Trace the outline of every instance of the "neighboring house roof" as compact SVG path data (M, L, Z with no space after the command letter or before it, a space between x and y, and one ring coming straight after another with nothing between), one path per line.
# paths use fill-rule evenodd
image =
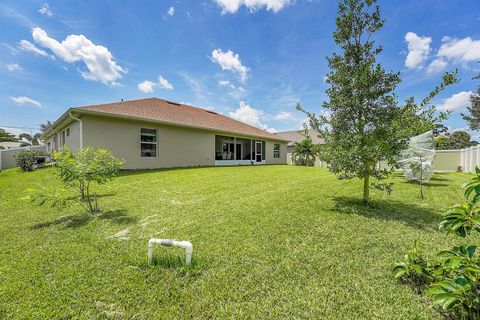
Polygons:
M8 149L11 148L16 148L20 147L20 146L22 142L14 142L6 141L4 142L0 142L0 146L2 146Z
M294 131L290 131L278 132L277 135L285 139L289 140L288 146L292 146L302 141L307 138L306 137L304 131L305 130L292 130ZM308 129L308 134L309 136L315 144L324 144L325 142L323 138L319 137L319 133L313 129Z
M152 121L183 126L192 127L230 133L234 133L248 136L259 137L281 141L289 141L273 133L271 133L209 110L198 108L183 104L169 101L157 98L148 98L144 99L118 102L106 104L93 105L74 108L69 109L53 126L54 129L62 119L68 117L68 113L73 112L77 114L95 114L109 116L115 116L140 120Z

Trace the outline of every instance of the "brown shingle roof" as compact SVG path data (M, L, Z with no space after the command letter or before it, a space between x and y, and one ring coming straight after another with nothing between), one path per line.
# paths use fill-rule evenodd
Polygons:
M302 141L306 138L306 137L303 130L293 130L295 131L290 131L278 132L277 134L278 136L290 141L289 145L293 145ZM323 138L319 137L319 133L316 131L312 129L308 129L308 134L309 136L315 144L324 144L325 142Z
M246 124L215 112L165 100L156 98L149 98L145 99L127 101L105 104L86 106L75 108L73 110L81 110L90 111L112 115L117 115L141 119L157 121L186 126L208 129L218 131L234 133L277 140L285 141L287 140L277 135Z

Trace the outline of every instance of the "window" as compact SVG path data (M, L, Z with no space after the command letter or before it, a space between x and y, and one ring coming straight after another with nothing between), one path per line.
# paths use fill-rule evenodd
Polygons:
M156 157L157 155L157 130L153 129L141 128L141 157Z
M66 136L69 137L70 135L70 128L67 128L66 132Z
M273 154L274 158L280 158L280 144L274 144L273 150Z

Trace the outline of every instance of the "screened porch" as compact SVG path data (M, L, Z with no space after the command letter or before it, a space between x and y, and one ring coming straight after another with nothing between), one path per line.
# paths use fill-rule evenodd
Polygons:
M228 136L216 135L215 138L215 165L242 165L265 164L265 141Z

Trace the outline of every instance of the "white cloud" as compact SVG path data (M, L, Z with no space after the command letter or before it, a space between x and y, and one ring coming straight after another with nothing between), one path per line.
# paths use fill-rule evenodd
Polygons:
M53 14L50 9L48 3L44 3L42 7L37 11L40 13L48 16L52 16Z
M35 100L25 96L20 96L18 97L10 97L10 99L16 103L18 105L23 105L28 104L33 105L40 108L42 107L41 103Z
M428 73L434 73L439 72L443 70L447 67L448 63L444 60L442 58L438 58L434 60L433 60L428 67L427 72Z
M441 111L445 111L449 110L454 111L465 109L469 106L470 102L470 97L473 93L470 91L463 91L458 93L454 94L450 97L443 100L441 104L437 106L437 110Z
M238 100L243 98L246 94L247 92L246 88L245 90L242 86L236 86L233 84L228 80L218 80L218 84L221 86L227 87L231 89L229 93L228 94L234 98Z
M231 84L229 80L218 80L218 84L222 86L230 86Z
M427 59L429 54L431 51L430 44L432 40L430 37L422 37L412 32L408 32L405 36L405 39L408 45L408 53L405 62L405 66L408 68L423 68L423 62Z
M175 13L175 9L172 5L168 10L167 13L169 16L173 16Z
M473 40L472 38L468 37L461 39L452 38L448 37L444 37L442 40L443 43L437 52L437 56L456 61L461 62L469 62L476 61L480 60L480 40Z
M109 50L103 46L95 44L83 35L69 35L61 42L48 36L46 32L40 28L36 27L32 31L32 35L35 42L45 48L49 49L59 58L68 63L83 62L88 70L80 72L84 79L89 80L99 81L105 84L114 85L118 84L116 81L122 77L122 73L126 73L128 71L117 64Z
M146 93L153 92L155 87L158 87L169 90L173 90L174 88L172 84L166 79L159 75L158 80L158 82L154 82L147 80L144 81L138 84L138 89L143 92Z
M292 116L293 115L289 112L285 112L283 111L281 112L280 112L274 116L274 119L277 120L286 120L291 118Z
M265 114L263 111L253 108L249 105L241 101L239 107L234 112L229 112L229 116L240 121L256 127L270 132L276 132L275 128L269 128L266 124L262 123L261 119Z
M174 88L172 84L166 79L164 78L160 75L158 79L158 83L159 87L164 88L162 89L172 90Z
M138 84L138 89L143 92L146 93L153 92L154 88L154 87L156 84L156 83L146 80Z
M205 99L206 95L210 95L211 93L207 90L202 81L196 79L192 76L186 72L180 72L179 74L183 79L185 82L191 89L195 94L198 99Z
M276 13L285 7L293 3L293 0L216 0L216 2L222 9L222 14L233 13L237 12L240 7L244 6L252 12L264 7L268 10Z
M22 69L19 65L15 63L16 64L8 64L5 66L8 71L13 72L17 71L21 71Z
M22 50L34 53L38 55L49 57L53 59L55 59L55 57L50 55L45 51L39 48L34 44L29 41L25 40L21 40L19 43L19 48Z
M239 55L234 53L230 50L224 52L220 49L216 49L212 51L211 56L212 61L220 65L223 70L228 70L238 74L241 80L245 81L248 76L249 68L243 65L242 64Z

